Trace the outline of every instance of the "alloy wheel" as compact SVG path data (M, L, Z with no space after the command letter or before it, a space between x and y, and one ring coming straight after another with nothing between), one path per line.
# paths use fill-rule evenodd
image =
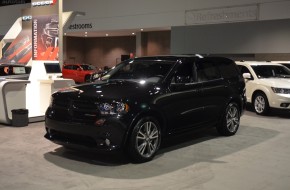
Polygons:
M240 119L239 114L239 112L236 106L231 106L227 113L226 118L226 123L228 130L232 133L236 131L239 126Z
M136 146L138 153L142 156L147 158L150 157L156 152L158 144L160 139L158 127L152 122L150 121L146 121L148 122L143 123L139 129L137 133L136 140Z
M257 96L255 99L254 106L257 113L263 113L265 109L266 103L265 104L265 99L261 96Z

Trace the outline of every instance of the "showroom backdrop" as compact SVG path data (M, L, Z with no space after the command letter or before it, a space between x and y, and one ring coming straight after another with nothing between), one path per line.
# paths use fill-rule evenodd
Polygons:
M87 38L77 37L70 37L68 36L64 38L66 42L65 52L66 62L73 63L85 63L95 65L100 68L107 66L111 67L115 65L120 62L120 55L128 55L132 53L136 52L136 37L131 35L132 36L114 37L91 37ZM162 31L158 32L145 32L141 34L143 35L142 42L143 50L142 54L150 56L151 55L159 55L170 54L170 31Z
M182 0L178 1L174 0L129 0L117 1L109 0L105 1L85 0L80 2L79 0L63 0L64 4L63 11L77 11L84 12L86 15L77 17L64 31L67 35L64 45L64 60L68 61L83 62L91 63L99 67L115 64L122 54L136 53L133 55L150 55L174 53L194 53L221 54L240 58L276 60L290 60L289 41L289 37L285 34L290 33L287 19L290 19L290 0L249 0L239 1L217 0ZM21 8L30 7L30 4L8 6L0 7L0 35L4 35L19 16L21 16ZM134 31L135 36L130 33L118 37L111 35L105 36L106 32L118 32L128 30ZM140 34L140 28L145 30ZM80 39L71 36L78 36ZM282 32L279 36L277 32ZM115 43L111 42L113 39Z

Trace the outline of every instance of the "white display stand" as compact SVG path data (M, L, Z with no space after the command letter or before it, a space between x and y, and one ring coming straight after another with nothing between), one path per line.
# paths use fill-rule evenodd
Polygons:
M27 96L26 97L26 106L29 111L29 122L43 121L44 119L45 112L49 104L51 94L56 91L63 88L69 87L75 85L74 79L67 79L59 78L61 75L61 73L47 74L44 65L44 61L32 61L32 68L29 79L31 83L27 85L26 92ZM56 61L53 62L57 63Z
M9 124L11 124L12 119L12 115L11 110L18 109L25 109L26 107L26 86L29 82L28 80L24 80L6 79L0 79L0 105L4 105L0 107L0 123Z

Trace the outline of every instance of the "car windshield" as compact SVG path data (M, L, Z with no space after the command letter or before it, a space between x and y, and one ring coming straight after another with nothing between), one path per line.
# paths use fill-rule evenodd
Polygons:
M93 66L89 65L82 65L80 66L84 69L82 70L95 70L95 68Z
M129 60L119 64L106 75L101 79L104 80L132 80L134 81L139 80L143 80L149 82L157 82L161 79L166 76L170 69L174 64L176 62L172 61L162 61L142 60Z
M290 78L290 70L284 66L276 65L254 65L256 66L252 66L252 67L256 74L258 78L274 78L272 77L279 78Z
M290 69L290 63L280 63L283 65Z

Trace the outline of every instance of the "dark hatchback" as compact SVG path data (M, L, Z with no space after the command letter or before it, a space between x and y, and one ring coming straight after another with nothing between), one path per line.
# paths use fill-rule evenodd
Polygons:
M161 141L164 137L172 136L202 127L210 127L215 126L221 135L230 136L235 134L239 128L240 118L245 106L245 83L234 62L230 59L217 57L203 57L197 55L193 56L163 56L135 58L120 63L99 81L89 84L81 85L61 90L52 95L50 104L46 112L45 126L46 130L46 138L58 144L72 148L86 148L101 151L125 150L134 161L143 162L151 160L159 149Z

